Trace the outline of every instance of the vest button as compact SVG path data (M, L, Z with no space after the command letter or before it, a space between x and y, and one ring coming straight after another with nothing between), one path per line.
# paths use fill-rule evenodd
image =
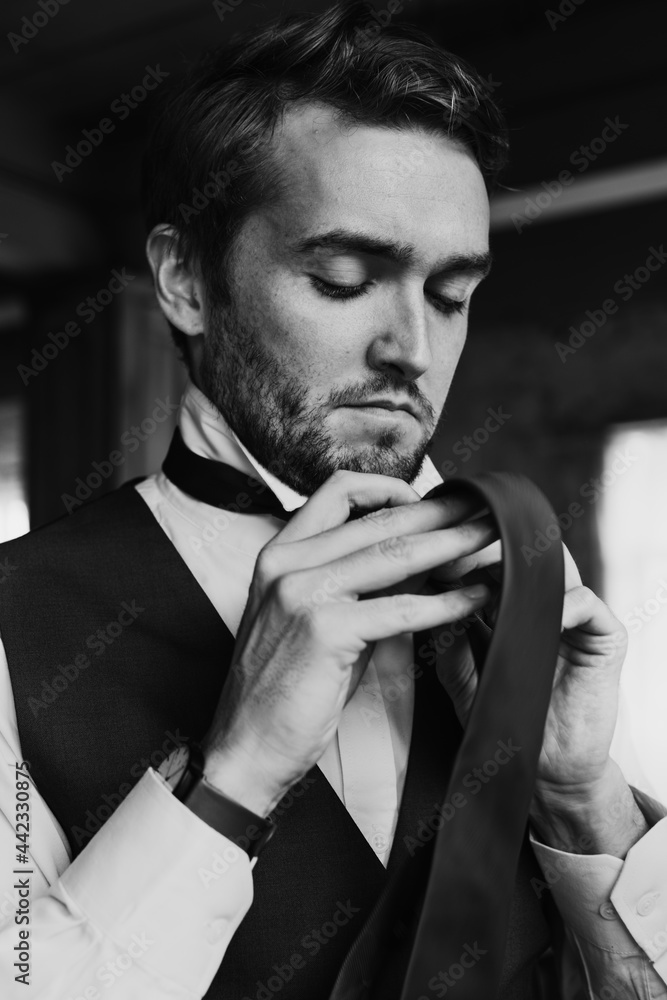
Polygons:
M600 915L605 919L609 920L613 920L617 918L617 913L613 905L610 901L606 901L600 905L599 910Z
M654 892L652 893L648 893L641 897L637 904L636 911L641 916L647 916L651 914L660 896L660 892Z

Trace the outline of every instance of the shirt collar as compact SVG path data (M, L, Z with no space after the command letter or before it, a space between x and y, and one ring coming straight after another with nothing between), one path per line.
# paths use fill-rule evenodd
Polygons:
M293 490L258 462L240 440L214 405L192 382L188 381L179 409L177 419L184 442L193 452L205 458L225 462L239 471L258 479L266 485L275 495L285 511L290 512L299 508L306 502L307 498ZM411 485L421 497L443 481L430 457L426 456L419 474Z

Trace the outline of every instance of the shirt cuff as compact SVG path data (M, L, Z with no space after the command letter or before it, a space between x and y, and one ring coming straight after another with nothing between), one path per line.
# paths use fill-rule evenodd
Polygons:
M253 891L250 859L246 853L199 818L174 796L165 782L150 768L116 811L60 878L62 891L99 931L111 938L122 949L129 950L148 972L178 984L200 996L206 991L232 937L252 903Z
M659 821L628 853L621 873L611 893L611 901L629 931L654 964L655 971L667 983L667 818Z
M544 881L532 879L533 887L538 896L550 889L565 924L581 942L586 942L616 958L638 958L653 963L653 968L662 983L667 983L667 818L659 820L630 850L624 860L608 855L580 855L563 852L531 839L532 846L544 876ZM646 815L649 822L658 816Z
M596 855L571 854L547 846L531 838L532 847L543 874L543 880L532 878L531 883L538 897L550 891L566 925L575 935L604 950L627 956L639 955L639 948L624 926L609 899L625 863L620 859L606 854Z

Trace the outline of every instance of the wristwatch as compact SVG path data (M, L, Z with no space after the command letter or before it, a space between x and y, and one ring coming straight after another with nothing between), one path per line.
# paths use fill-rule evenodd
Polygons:
M270 819L261 817L226 796L207 781L204 772L204 759L202 750L197 743L191 741L177 748L160 766L157 770L172 788L174 796L178 799L207 824L243 849L252 859L258 855L274 834L276 826Z

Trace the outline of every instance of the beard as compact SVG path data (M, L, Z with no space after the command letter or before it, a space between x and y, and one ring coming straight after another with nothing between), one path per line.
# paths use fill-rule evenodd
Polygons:
M200 373L201 389L256 460L285 484L303 496L310 496L338 469L391 476L411 483L419 473L437 425L436 412L416 384L379 371L371 374L364 382L331 391L326 400L309 400L307 372L290 369L260 343L250 326L243 323L233 302L224 309L224 324L220 309L209 309ZM425 429L422 441L409 452L397 450L402 435L398 429L383 429L372 444L354 446L337 440L325 427L325 417L336 406L351 405L379 395L392 395L398 391L408 395L419 412Z

